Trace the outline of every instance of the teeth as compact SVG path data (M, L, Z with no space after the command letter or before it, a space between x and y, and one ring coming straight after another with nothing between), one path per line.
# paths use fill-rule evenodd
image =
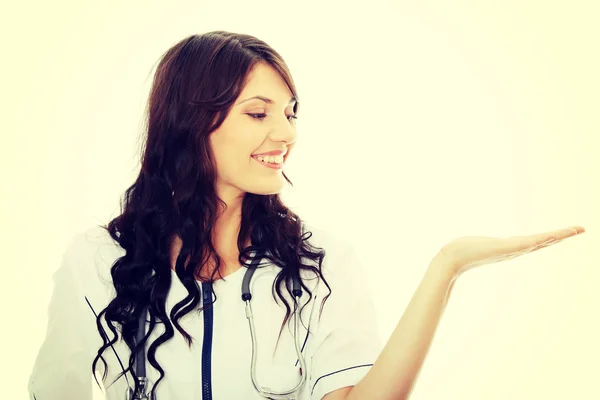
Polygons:
M261 156L256 156L255 158L260 161L262 162L273 163L281 164L283 161L283 156L269 156L265 157Z

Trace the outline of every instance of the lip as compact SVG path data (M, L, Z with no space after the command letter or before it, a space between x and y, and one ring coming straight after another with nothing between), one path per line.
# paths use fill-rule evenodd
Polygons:
M285 150L271 150L273 151L266 152L264 153L254 154L251 156L282 156L286 154L288 152Z

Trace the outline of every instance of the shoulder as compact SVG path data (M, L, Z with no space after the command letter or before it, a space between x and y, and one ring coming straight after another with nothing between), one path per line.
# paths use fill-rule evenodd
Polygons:
M66 252L70 261L82 264L88 264L93 263L99 272L103 272L110 269L117 258L125 255L125 250L112 238L107 230L99 226L95 226L76 233L72 238L67 248ZM94 272L85 268L79 271L86 274Z
M304 222L302 230L305 235L310 231L311 235L309 242L314 246L323 248L327 252L331 251L335 252L351 247L350 242L341 235L330 230L314 224Z
M68 269L82 285L86 293L93 295L99 291L105 294L110 294L114 291L110 270L116 260L125 254L125 250L112 238L107 230L99 226L94 226L75 233L71 238L66 248L64 255L64 263Z
M362 265L358 257L353 244L340 234L309 223L303 223L303 232L311 232L312 236L308 240L312 246L318 247L323 249L325 253L323 261L323 273L327 276L344 275L361 273Z

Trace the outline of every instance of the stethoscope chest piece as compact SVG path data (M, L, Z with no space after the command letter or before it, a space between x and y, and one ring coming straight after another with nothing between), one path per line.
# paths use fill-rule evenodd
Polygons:
M156 400L156 397L152 395L151 391L152 385L149 379L145 377L141 377L143 378L138 378L139 385L139 389L136 393L133 388L129 387L126 391L126 400Z

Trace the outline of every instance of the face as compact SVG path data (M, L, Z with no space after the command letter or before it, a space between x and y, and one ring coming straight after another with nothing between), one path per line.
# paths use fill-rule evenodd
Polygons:
M211 133L210 143L215 159L218 173L217 184L217 195L229 205L242 197L246 192L265 195L279 193L286 182L282 170L296 139L296 131L292 95L283 79L276 70L267 64L259 63L251 72L247 83L230 112L219 128ZM275 170L252 156L274 150L282 150L287 152L283 155L283 165ZM259 95L265 99L252 98Z

